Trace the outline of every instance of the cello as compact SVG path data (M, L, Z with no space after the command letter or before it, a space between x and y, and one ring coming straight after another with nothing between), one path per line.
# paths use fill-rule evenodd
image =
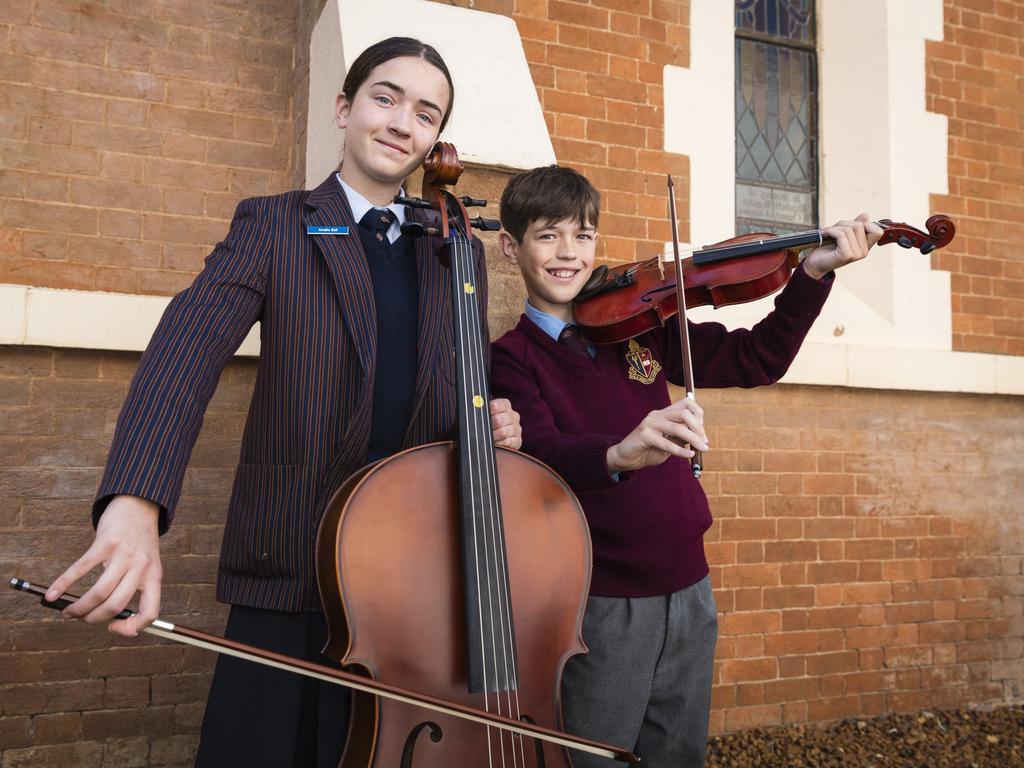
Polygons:
M567 658L585 650L580 633L591 568L590 536L581 507L564 481L539 461L516 451L495 447L491 432L485 351L474 255L465 203L442 187L457 180L462 168L453 146L440 141L425 161L423 200L401 202L436 210L449 261L458 411L458 439L411 448L356 472L336 492L327 505L317 540L317 577L330 634L324 655L375 680L402 684L471 707L551 728L560 727L560 675ZM350 733L340 767L559 766L571 765L566 748L441 716L425 721L418 712L365 693L353 694Z

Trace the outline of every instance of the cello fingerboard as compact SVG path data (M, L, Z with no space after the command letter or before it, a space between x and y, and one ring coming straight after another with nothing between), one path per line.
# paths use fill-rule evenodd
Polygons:
M516 690L518 684L516 648L510 598L506 548L490 414L490 402L482 325L482 313L472 243L462 234L454 234L448 241L451 269L457 373L459 471L467 635L468 680L473 693Z

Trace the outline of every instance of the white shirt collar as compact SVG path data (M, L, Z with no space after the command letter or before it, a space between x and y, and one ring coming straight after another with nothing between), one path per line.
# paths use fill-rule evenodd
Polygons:
M354 221L356 225L371 208L380 208L380 206L375 206L361 194L343 180L337 171L336 177L346 195L353 214ZM396 219L386 232L390 243L394 243L401 235L401 225L406 219L406 207L395 202L385 207L390 210L396 215Z

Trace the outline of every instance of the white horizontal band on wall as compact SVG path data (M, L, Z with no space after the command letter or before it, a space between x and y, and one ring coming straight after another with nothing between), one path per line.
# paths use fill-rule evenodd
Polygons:
M0 344L129 351L141 351L145 349L171 297L54 289L14 285L0 285ZM239 355L256 357L259 353L259 328L255 326L238 350Z
M914 350L808 341L782 382L794 384L830 385L882 389L1024 395L1024 358L943 350ZM0 344L105 350L142 351L170 298L39 288L0 284ZM257 356L259 352L259 327L255 327L240 347L238 355Z

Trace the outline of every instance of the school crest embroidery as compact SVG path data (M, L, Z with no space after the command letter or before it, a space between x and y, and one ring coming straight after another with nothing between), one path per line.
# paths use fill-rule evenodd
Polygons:
M662 366L659 362L653 359L650 349L639 345L635 340L631 339L629 343L629 350L625 355L629 368L629 378L644 384L649 384L653 383Z

